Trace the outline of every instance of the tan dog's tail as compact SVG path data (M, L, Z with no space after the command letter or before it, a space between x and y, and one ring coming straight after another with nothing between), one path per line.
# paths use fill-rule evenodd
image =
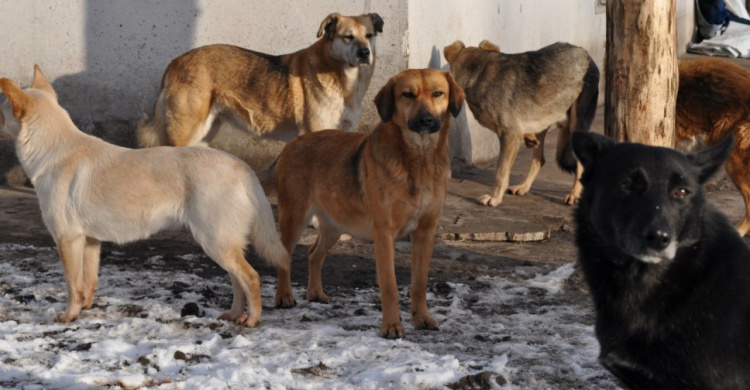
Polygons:
M155 105L154 118L150 119L145 113L139 121L137 129L137 135L138 143L141 148L145 148L169 145L168 138L166 132L166 123L164 123L162 111L162 94L161 92Z
M256 252L261 257L277 267L286 270L290 270L290 260L288 252L281 242L280 237L276 229L276 225L269 201L260 190L261 188L260 183L253 174L247 187L248 195L255 206L256 215L251 222L251 233L250 240Z
M583 83L581 91L576 100L570 108L568 112L568 124L562 129L558 139L556 159L559 166L562 170L571 173L576 173L576 159L573 153L571 141L572 137L572 131L589 131L595 115L598 101L600 71L593 60L589 55L589 65L583 79Z

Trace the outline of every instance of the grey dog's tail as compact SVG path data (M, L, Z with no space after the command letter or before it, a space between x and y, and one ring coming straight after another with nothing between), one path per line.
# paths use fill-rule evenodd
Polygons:
M589 131L595 115L598 101L600 72L593 59L589 56L589 65L583 79L583 85L580 93L574 104L570 108L568 114L570 131ZM571 137L572 134L567 134L566 138L561 133L556 156L559 167L563 170L573 174L576 170L576 160L572 150Z

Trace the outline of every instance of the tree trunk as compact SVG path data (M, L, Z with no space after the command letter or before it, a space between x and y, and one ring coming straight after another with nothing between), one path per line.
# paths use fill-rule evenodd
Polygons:
M676 53L676 0L608 0L606 9L607 27L605 109L605 133L616 140L671 147L673 143L678 76Z

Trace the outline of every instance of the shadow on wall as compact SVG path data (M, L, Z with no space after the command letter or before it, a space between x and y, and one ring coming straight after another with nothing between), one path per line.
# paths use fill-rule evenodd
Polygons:
M463 169L472 165L472 161L468 158L472 155L471 137L469 132L468 111L468 105L465 104L458 117L454 118L453 124L449 136L449 140L451 159L451 167L453 171L458 171ZM442 65L442 52L437 47L433 45L429 62L428 67L445 71L449 71L450 67L448 64Z
M80 73L62 76L54 81L61 105L65 107L82 130L116 144L129 147L136 147L135 128L138 120L143 113L151 113L164 69L173 58L193 48L196 24L200 11L195 1L147 1L87 0L85 4L86 10L86 70Z

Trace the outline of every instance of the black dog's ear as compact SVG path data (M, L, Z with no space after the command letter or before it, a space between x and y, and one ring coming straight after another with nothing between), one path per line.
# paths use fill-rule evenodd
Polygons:
M445 75L449 84L450 89L449 104L449 110L454 117L458 116L463 106L465 98L464 92L454 79L450 74L446 72Z
M615 143L614 141L607 137L593 133L583 132L573 132L572 137L572 147L575 155L584 167L584 171L590 171L603 149Z
M395 83L392 77L383 88L382 87L375 97L374 101L376 105L378 113L383 122L389 122L395 112L395 99L393 91Z
M318 31L317 36L319 38L325 34L326 34L327 38L332 40L335 36L336 29L338 21L342 16L338 12L330 14L322 21Z
M734 136L730 134L727 138L717 145L709 149L693 154L687 156L690 161L699 169L699 180L701 184L708 180L723 165L729 157L733 149L734 143Z
M372 21L374 29L376 33L382 33L383 31L384 22L380 15L376 13L370 13L369 15Z

